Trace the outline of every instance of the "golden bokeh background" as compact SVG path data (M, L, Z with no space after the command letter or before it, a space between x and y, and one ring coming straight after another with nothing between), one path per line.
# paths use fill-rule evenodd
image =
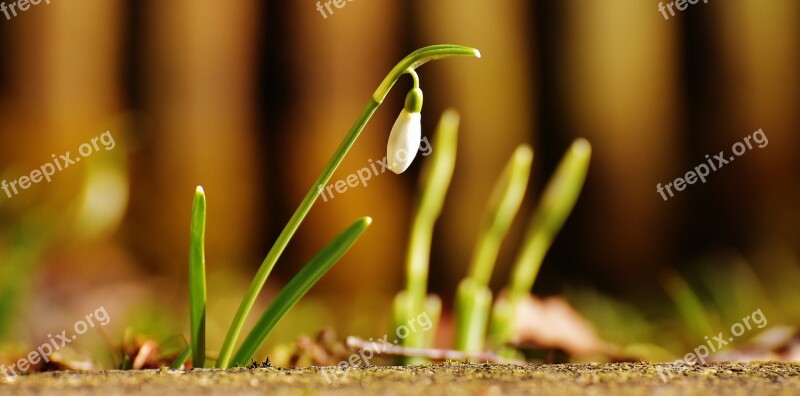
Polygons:
M103 304L112 316L112 338L128 327L161 335L187 333L187 254L190 207L195 185L203 185L208 197L209 342L218 346L246 287L268 249L385 74L405 53L428 44L453 43L480 48L483 59L437 61L419 69L424 96L423 133L429 136L443 110L452 106L462 114L456 171L434 239L430 286L449 306L458 281L464 276L488 193L515 146L528 141L535 150L533 178L522 212L503 248L493 281L496 290L505 283L528 213L570 140L585 136L595 148L587 184L575 210L546 259L534 292L551 295L573 287L588 287L626 299L646 302L658 292L662 272L692 270L704 257L737 256L756 269L777 260L796 263L800 238L800 143L800 24L800 3L794 0L701 2L665 21L655 1L623 0L581 1L350 1L324 18L313 1L72 0L41 3L10 19L0 16L0 178L11 181L108 130L117 144L10 198L0 192L0 306L12 319L2 325L2 339L34 341ZM372 215L374 223L359 242L280 324L269 343L284 342L331 325L344 334L383 335L392 296L403 286L403 258L421 160L400 176L388 172L313 208L268 281L257 310L263 309L281 286L320 248L357 217ZM386 138L411 81L404 77L397 85L331 180L341 179L385 155ZM655 190L658 183L666 184L760 128L769 139L769 146L752 151L665 202Z

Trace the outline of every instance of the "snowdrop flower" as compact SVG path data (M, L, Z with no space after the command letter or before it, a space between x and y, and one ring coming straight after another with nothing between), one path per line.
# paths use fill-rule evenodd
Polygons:
M416 155L419 149L421 138L421 110L423 98L421 89L414 87L407 95L404 108L399 115L392 128L387 145L387 162L389 169L398 174L402 173L409 167Z

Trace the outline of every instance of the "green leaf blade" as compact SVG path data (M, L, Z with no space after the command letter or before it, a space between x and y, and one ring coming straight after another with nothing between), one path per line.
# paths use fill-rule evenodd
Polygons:
M262 315L243 343L239 350L232 359L232 364L246 365L268 334L280 320L297 302L352 246L358 239L370 224L372 220L368 217L364 217L355 222L339 235L315 256L283 287L272 303Z
M527 189L533 156L533 152L530 146L522 143L513 153L492 191L491 196L487 204L483 222L472 258L469 275L479 286L488 286L502 241L507 234L518 212Z
M192 354L192 346L188 346L183 349L181 353L178 355L170 366L171 369L179 369L183 368L184 364Z
M206 287L204 241L206 221L206 197L202 187L198 186L195 193L192 209L192 219L190 233L189 272L190 314L190 329L193 367L202 368L205 364L205 336L206 314Z
M584 184L591 156L591 146L587 140L581 138L574 141L564 156L544 190L538 206L529 223L523 246L516 260L512 274L509 298L513 301L530 292L544 257L556 236L560 231L574 207Z

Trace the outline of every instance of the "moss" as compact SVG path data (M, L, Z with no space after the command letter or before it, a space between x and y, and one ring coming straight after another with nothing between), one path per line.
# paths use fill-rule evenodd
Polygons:
M689 366L665 364L591 364L527 365L451 364L404 367L377 367L338 369L334 367L313 368L277 368L214 370L208 369L185 372L176 370L114 371L90 373L66 372L41 373L13 378L0 385L0 390L21 394L52 394L77 395L118 393L139 394L197 394L204 393L227 394L261 394L304 395L321 393L347 395L370 394L425 395L452 394L475 394L488 395L525 394L533 392L568 394L648 395L653 394L728 394L755 395L780 392L800 392L800 364L764 363L738 364L714 364Z

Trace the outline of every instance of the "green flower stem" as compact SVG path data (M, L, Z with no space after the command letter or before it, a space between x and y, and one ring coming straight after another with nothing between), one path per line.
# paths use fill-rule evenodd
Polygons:
M194 198L192 209L192 218L190 234L189 269L190 317L191 347L194 367L203 368L205 364L205 338L206 316L206 282L205 267L204 240L206 221L206 198L202 187L198 186Z
M395 319L398 326L404 324L415 316L426 311L427 289L430 249L434 225L440 214L455 166L459 120L459 115L455 111L449 110L442 115L431 145L434 149L421 177L421 196L417 204L412 223L407 253L407 283L405 291L397 299ZM417 331L402 341L404 346L414 348L426 347L425 342L433 339ZM419 363L416 359L407 359L407 363Z
M262 315L233 358L233 364L246 365L271 330L289 310L352 246L371 223L372 218L366 217L360 219L347 228L305 265L281 290L272 303Z
M527 187L533 155L529 145L520 145L513 154L494 187L487 206L486 213L477 241L468 276L459 284L456 300L456 348L464 352L473 353L482 352L491 308L492 294L489 288L489 283L502 241L506 235L519 209Z
M470 56L480 58L481 56L480 52L476 49L458 45L442 44L425 47L414 51L398 63L390 72L381 83L373 95L373 99L378 103L382 103L390 90L402 74L413 71L425 63L434 60L457 56Z
M418 74L413 69L408 71L408 74L412 77L413 81L413 88L411 89L419 89L420 87Z
M321 187L327 184L331 177L370 119L400 76L431 60L457 56L473 56L480 57L478 50L456 45L434 45L414 51L395 66L382 82L348 133L310 189L266 256L248 289L237 311L221 348L217 364L217 368L229 368L232 352L245 321L272 269L285 248L318 197Z

